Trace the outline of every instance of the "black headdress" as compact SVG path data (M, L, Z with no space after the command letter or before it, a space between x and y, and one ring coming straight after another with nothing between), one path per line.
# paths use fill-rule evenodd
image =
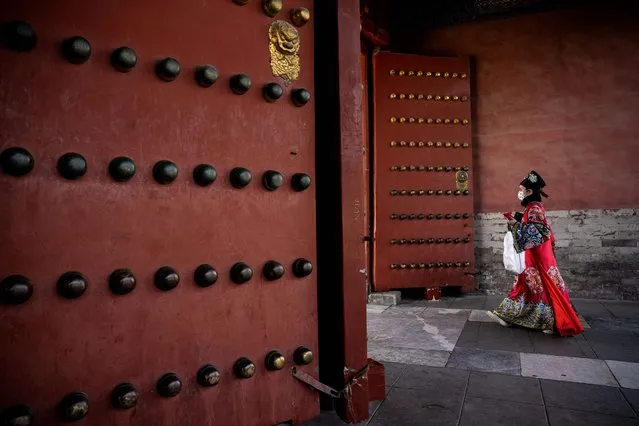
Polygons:
M521 181L520 185L524 186L526 189L530 189L541 194L544 198L549 196L543 192L543 188L547 185L546 184L542 177L535 171L531 171L526 177L526 178Z

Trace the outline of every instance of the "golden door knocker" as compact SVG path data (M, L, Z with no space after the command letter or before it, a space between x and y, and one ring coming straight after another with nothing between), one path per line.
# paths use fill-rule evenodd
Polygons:
M272 74L282 78L287 86L294 80L299 79L300 67L299 51L300 45L300 39L297 29L291 24L285 21L280 20L276 20L269 26L269 41L270 61Z
M468 172L462 170L456 172L456 186L458 190L466 190L468 187L469 176Z

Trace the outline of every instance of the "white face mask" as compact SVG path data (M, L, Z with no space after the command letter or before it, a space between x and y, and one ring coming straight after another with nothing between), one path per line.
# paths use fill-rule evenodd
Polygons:
M519 191L517 195L518 199L521 201L523 201L525 197L525 195L524 191Z

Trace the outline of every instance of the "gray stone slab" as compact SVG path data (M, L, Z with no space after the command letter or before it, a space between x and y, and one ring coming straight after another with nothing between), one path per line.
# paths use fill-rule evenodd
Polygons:
M595 318L609 318L613 317L612 313L604 307L604 306L600 301L589 299L572 299L572 303L577 311L577 313L582 315L588 320Z
M598 318L590 320L591 329L597 331L601 330L612 331L624 331L639 332L639 319L619 318Z
M588 358L597 358L596 354L583 334L579 336L579 338L575 340L581 348L583 352L586 356Z
M401 300L401 291L389 291L387 292L374 292L369 294L367 299L368 304L389 305L397 305Z
M441 346L437 349L452 351L453 350L462 331L467 321L470 311L466 310L428 308L418 315L418 319L422 326L422 330L428 334L430 339L436 342ZM428 349L435 349L432 346Z
M469 376L469 372L450 368L443 368L408 365L402 372L400 377L395 384L395 388L416 389L428 390L432 395L433 400L442 397L448 393L452 395L463 395L465 391Z
M479 322L467 322L464 327L457 341L456 347L476 347L478 339L479 330L480 324Z
M533 348L530 336L532 332L522 328L514 327L503 327L496 323L482 323L480 327L478 345L481 347L489 349L526 352L532 352Z
M601 360L571 357L554 356L541 354L521 353L521 375L527 377L533 377L545 379L610 386L617 386L617 383L605 362Z
M401 303L397 306L405 306L422 307L426 307L431 304L431 302L427 300L423 299L410 299L402 298L402 299Z
M453 351L446 366L452 368L486 372L493 372L506 374L519 375L521 370L519 353L514 352L500 351L466 348L458 348Z
M464 314L452 315L442 315L433 313L406 315L398 313L385 313L368 316L368 334L369 342L377 347L408 348L429 350L452 351L459 336L466 320Z
M639 303L635 302L603 302L604 307L610 311L616 318L620 318L639 319Z
M374 340L377 335L386 335L395 333L399 333L409 325L415 319L395 318L388 316L382 317L382 314L371 314L367 316L367 329L369 341Z
M621 387L632 389L639 389L639 363L635 363L616 361L608 360L606 363L617 380Z
M626 389L622 388L621 390L627 400L633 408L636 414L639 414L639 390L633 389Z
M576 357L595 358L597 357L590 347L582 335L569 338L541 333L530 333L530 337L533 345L533 352L536 353L551 355Z
M402 305L397 306L392 306L387 309L385 309L382 315L387 316L402 317L413 318L423 312L427 307L412 306Z
M493 401L481 398L473 397L467 397L465 400L461 417L460 426L510 426L514 425L521 426L548 426L543 405L536 405L513 402L509 402L501 406L496 406Z
M367 313L380 314L390 307L390 305L379 305L367 304Z
M467 391L467 397L474 397L539 405L543 405L543 400L538 379L510 375L479 372L471 372L470 378Z
M490 295L486 296L486 302L484 308L486 310L492 310L496 308L503 300L506 296L507 295Z
M486 322L490 323L495 321L487 315L487 311L485 310L477 310L473 309L470 314L468 321L473 322Z
M547 410L550 426L567 426L571 425L578 426L635 426L639 425L639 420L635 419L600 414L596 414L582 411L578 411L552 407L548 407Z
M451 394L445 391L433 393L431 390L394 388L370 421L369 426L456 426L461 408L463 397L463 392Z
M449 351L428 350L411 348L402 348L379 346L369 343L368 356L382 363L389 362L416 365L439 367L444 367L446 364L450 355Z
M446 297L439 300L431 301L427 301L429 302L427 306L429 307L450 308L454 302L456 298L450 297Z
M392 387L395 382L399 377L405 366L404 364L395 362L387 361L382 362L376 358L372 358L380 362L384 365L385 379L385 383L387 387Z
M541 385L546 406L563 408L617 416L626 417L635 417L635 414L630 405L624 397L619 388L586 384L564 382L545 380L541 380Z
M598 358L602 359L632 362L639 362L639 337L632 332L628 331L590 330L589 330L584 332L584 336L596 354Z
M482 296L464 296L457 298L455 298L449 308L458 309L484 309L486 302L486 296L480 295Z
M505 328L494 322L488 323L480 322L474 323L468 322L465 326L458 340L457 346L468 347L473 347L481 349L492 350L520 352L534 352L529 330L513 327ZM468 332L465 331L468 327Z
M584 329L590 329L591 327L589 323L583 315L579 313L577 313L577 315Z
M442 316L446 316L455 321L462 324L468 319L471 310L467 309L447 308L446 307L430 306L421 313L422 316L427 317L431 317L439 315Z

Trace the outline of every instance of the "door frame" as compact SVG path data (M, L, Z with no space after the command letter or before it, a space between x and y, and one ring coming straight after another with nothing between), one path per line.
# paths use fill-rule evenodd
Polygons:
M314 5L315 25L316 166L319 346L320 381L341 390L356 373L367 367L366 289L365 221L363 205L365 187L363 181L364 165L362 155L362 80L360 64L360 0L315 0ZM350 423L365 420L368 416L368 376L357 378L357 386L351 386L347 397L336 400L322 396L321 402L322 408L334 408L342 419Z

